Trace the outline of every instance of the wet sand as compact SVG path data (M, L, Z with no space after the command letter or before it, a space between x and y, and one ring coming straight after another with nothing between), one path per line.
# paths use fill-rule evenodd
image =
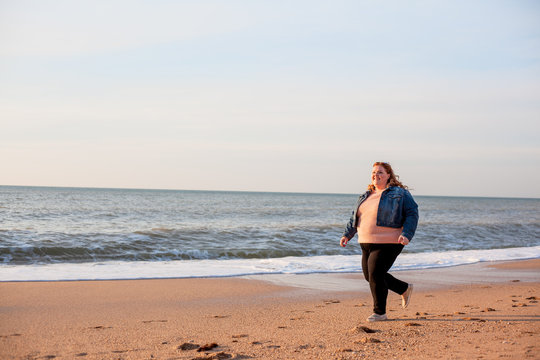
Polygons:
M388 300L388 322L366 323L365 318L371 314L371 298L367 284L359 274L331 274L256 276L240 278L62 282L0 282L0 359L356 359L360 358L379 359L540 359L540 259L522 261L471 265L438 269L393 272L398 278L416 284L409 308L402 309L399 295L391 293Z

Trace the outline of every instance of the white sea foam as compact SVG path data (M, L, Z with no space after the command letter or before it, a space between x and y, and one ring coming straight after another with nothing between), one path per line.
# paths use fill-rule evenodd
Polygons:
M142 262L121 262L115 261L91 263L71 263L36 265L0 265L0 281L40 281L138 279L165 278L226 277L260 274L295 274L341 272L354 272L361 271L361 255L336 255L334 256L290 257L266 259L197 260ZM401 270L422 269L469 264L480 262L515 260L535 258L540 258L540 246L486 250L473 250L419 253L406 253L399 256L392 269Z

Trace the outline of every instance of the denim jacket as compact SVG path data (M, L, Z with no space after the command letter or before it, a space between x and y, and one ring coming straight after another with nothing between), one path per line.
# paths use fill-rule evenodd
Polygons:
M419 217L418 210L418 206L409 191L397 186L393 186L384 190L381 196L378 208L376 225L381 226L395 228L399 228L403 227L402 233L407 239L412 240L416 230ZM359 207L372 191L368 191L359 197L350 219L343 234L344 237L351 239L357 232L357 227L358 223L357 212Z

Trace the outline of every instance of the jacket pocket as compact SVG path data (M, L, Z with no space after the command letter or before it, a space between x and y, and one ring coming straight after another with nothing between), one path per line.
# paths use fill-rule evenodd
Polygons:
M402 211L403 199L403 195L399 194L389 194L388 197L389 207L391 208L389 221L392 227L401 227L403 220Z

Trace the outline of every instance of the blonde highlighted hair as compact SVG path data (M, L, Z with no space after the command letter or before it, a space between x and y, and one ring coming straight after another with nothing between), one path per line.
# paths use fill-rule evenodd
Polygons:
M400 187L404 189L408 189L408 187L400 182L399 180L399 176L395 174L390 164L386 162L375 162L372 167L378 166L382 166L390 176L387 183L387 187L396 186ZM367 188L368 191L372 191L376 190L374 185L370 183Z

